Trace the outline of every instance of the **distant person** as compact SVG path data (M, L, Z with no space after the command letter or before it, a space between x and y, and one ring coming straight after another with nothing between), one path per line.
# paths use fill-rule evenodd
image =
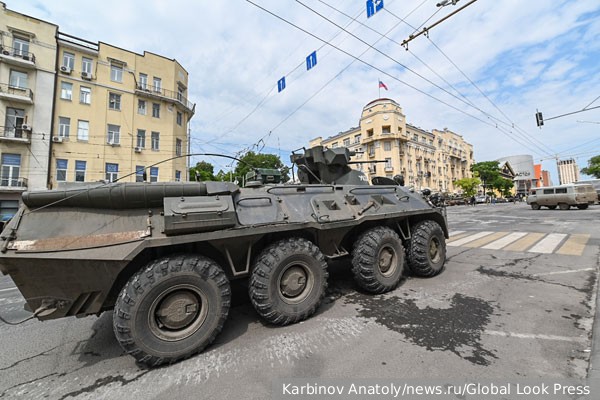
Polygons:
M476 205L476 200L475 196L472 196L470 200L471 205L474 206Z

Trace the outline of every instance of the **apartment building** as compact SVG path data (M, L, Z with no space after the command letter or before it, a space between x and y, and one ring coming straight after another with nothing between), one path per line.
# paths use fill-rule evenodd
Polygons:
M55 105L48 186L52 188L73 182L89 182L102 181L146 182L187 180L187 157L177 157L187 153L188 143L188 124L195 111L195 105L187 100L188 72L175 60L148 52L139 54L102 42L93 42L58 32L58 70L54 101Z
M7 221L17 211L22 191L46 188L49 157L50 135L52 127L52 99L54 95L57 26L7 9L5 4L0 1L0 160L1 164L0 179L0 218Z
M428 131L406 122L406 117L398 103L391 99L381 98L368 103L362 110L359 126L325 139L318 137L310 141L310 146L321 145L329 147L345 146L358 152L354 160L360 162L353 167L365 172L369 180L374 176L383 176L392 177L399 174L403 175L407 186L412 186L418 189L427 188L444 192L454 192L458 189L453 185L456 180L472 176L470 168L473 163L473 146L465 141L462 136L447 129Z
M571 158L569 159L561 160L557 160L557 165L559 180L559 184L566 184L576 182L580 180L580 175L579 168L575 159Z

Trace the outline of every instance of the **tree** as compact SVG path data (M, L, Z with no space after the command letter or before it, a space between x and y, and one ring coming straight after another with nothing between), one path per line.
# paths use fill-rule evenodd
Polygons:
M490 182L489 187L501 193L501 195L505 197L511 195L512 189L514 188L514 184L512 180L508 179L499 176Z
M588 175L590 175L600 179L600 155L597 155L588 160L588 166L582 169L581 168L581 173Z
M476 163L471 166L471 171L478 174L479 177L483 183L485 191L485 186L500 177L500 170L498 161L486 161L482 162Z
M465 178L455 181L454 185L459 187L463 190L463 194L468 197L474 196L477 190L477 186L481 184L480 178L475 177L473 178Z
M258 154L251 151L240 157L241 162L237 163L234 173L234 176L239 180L245 179L246 174L255 168L262 168L277 169L281 171L282 177L281 176L282 182L287 182L289 179L289 168L283 164L279 156L272 154Z
M200 161L195 166L190 168L189 172L190 180L195 181L212 181L216 179L213 174L214 170L213 165L209 163L204 161Z

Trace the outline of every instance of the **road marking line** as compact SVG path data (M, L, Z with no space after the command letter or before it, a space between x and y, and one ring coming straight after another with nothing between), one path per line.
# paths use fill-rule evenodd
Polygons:
M496 232L495 234L489 235L485 237L471 242L466 244L465 247L475 248L476 247L481 247L481 246L494 241L503 237L507 235L509 233L507 232Z
M452 238L459 235L463 233L465 233L465 231L451 231L450 233L449 231L449 236Z
M503 250L514 251L524 251L531 246L546 234L540 233L529 233L521 239L503 248Z
M10 291L17 290L17 287L11 287L13 288L0 289L0 292Z
M582 255L588 240L589 240L590 236L589 234L572 234L571 236L556 253L566 255L574 255L578 256Z
M531 252L540 253L544 253L548 254L553 252L556 248L563 240L566 236L568 235L564 234L553 233L548 235L534 246L527 251Z
M494 336L513 337L524 339L532 339L551 340L556 341L579 342L587 342L589 339L582 337L568 337L552 335L538 334L526 334L510 332L495 331L489 330L485 330L484 333Z
M487 231L483 231L472 235L470 235L461 239L455 240L457 241L452 241L447 244L447 246L461 246L472 241L479 239L488 235L490 235L494 232Z
M536 274L532 274L532 276L543 276L552 275L565 274L582 272L589 271L593 271L596 269L594 268L587 268L583 269L574 270L562 271L558 271L543 273Z
M489 244L483 247L483 249L490 249L497 250L509 245L510 244L528 234L525 232L514 232L503 238Z

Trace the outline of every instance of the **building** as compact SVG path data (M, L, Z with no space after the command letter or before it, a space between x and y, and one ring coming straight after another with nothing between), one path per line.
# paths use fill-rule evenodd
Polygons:
M188 153L188 124L195 111L195 105L187 101L188 73L177 61L147 52L139 54L101 42L97 43L58 32L58 56L53 129L50 147L51 160L49 166L48 187L52 188L72 182L120 181L170 181L187 180L187 158L183 157L160 163L165 160Z
M46 188L49 154L50 136L52 125L52 100L54 92L57 26L7 9L5 4L0 1L0 111L2 115L0 122L0 158L1 162L0 185L0 213L2 220L7 220L17 211L22 191Z
M549 171L545 170L542 170L542 164L534 164L534 168L535 178L537 179L536 186L536 187L551 186L552 186L552 182L551 180Z
M502 158L498 160L501 165L508 162L514 172L514 179L516 194L519 195L527 195L531 189L537 187L538 183L537 182L533 159L532 155L516 155Z
M454 192L460 189L454 186L453 181L472 176L470 168L473 163L473 146L464 140L462 136L447 129L428 131L407 123L401 107L393 99L381 98L368 103L362 110L359 126L325 139L319 137L310 141L310 146L321 145L329 147L345 146L358 152L354 160L360 163L354 165L365 173L370 180L374 176L383 176L392 177L399 174L403 175L407 186L413 186L418 189L427 188L438 191Z
M559 178L559 184L566 184L576 182L580 180L579 168L575 160L571 158L572 159L558 160L557 162L557 166Z
M553 183L550 174L550 172L546 170L541 170L541 177L543 185L544 186L553 186Z

